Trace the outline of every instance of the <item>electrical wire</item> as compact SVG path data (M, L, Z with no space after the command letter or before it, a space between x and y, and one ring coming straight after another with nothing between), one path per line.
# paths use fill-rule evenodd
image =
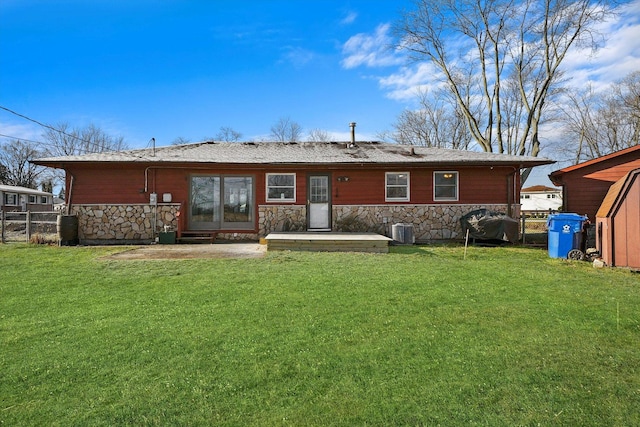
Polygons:
M0 133L0 137L2 137L31 143L46 146L52 144L46 142L31 140L24 138L8 135Z
M34 123L45 128L87 144L89 146L93 146L97 148L101 148L99 145L91 141L82 138L51 126L43 123L37 120L12 110L6 107L0 105L0 109L1 109L19 117ZM120 153L134 158L139 159L144 158L129 151L117 151ZM30 141L23 138L16 138L4 135L0 135L1 136L12 138L19 140L41 144L47 145L46 143L34 141ZM92 154L96 152L88 150L81 150L85 152L84 154ZM48 145L55 146L53 143L49 143Z

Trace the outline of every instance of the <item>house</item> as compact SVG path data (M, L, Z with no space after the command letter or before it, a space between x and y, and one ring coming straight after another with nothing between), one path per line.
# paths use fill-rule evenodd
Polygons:
M635 169L627 174L611 186L603 202L596 215L596 245L604 261L610 266L625 267L640 269L640 169Z
M587 215L591 221L595 220L596 214L611 185L633 170L640 167L640 144L632 147L575 165L552 172L549 177L554 184L562 187L563 211Z
M354 142L345 143L227 143L209 142L118 152L38 159L35 164L65 169L68 210L78 216L80 243L109 243L150 242L166 227L185 233L214 233L223 240L258 239L276 231L375 231L389 236L394 223L412 223L417 241L425 241L462 238L459 219L467 212L482 208L518 216L520 211L520 169L554 163L548 159L479 152L408 146L370 142Z
M547 214L550 212L559 210L562 205L562 193L560 189L548 187L543 185L537 185L521 189L521 194L520 198L521 202L521 209L522 213L537 214Z
M0 185L0 210L7 212L22 212L26 211L47 212L53 211L53 194L46 192L28 188L16 186Z

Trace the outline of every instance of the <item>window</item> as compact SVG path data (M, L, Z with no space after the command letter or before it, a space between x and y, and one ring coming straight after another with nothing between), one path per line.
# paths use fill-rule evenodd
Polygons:
M521 198L524 199L530 199L530 195L526 194L528 195L521 195Z
M18 204L18 197L16 193L5 193L4 196L4 204L7 205L17 206Z
M43 204L47 204L48 202L48 197L46 196L41 196L40 199L40 203Z
M295 202L296 198L296 177L295 173L289 173L285 174L266 174L267 182L267 201L274 202L278 201Z
M434 173L434 201L458 201L458 172L452 171L438 171Z
M386 175L386 188L385 199L388 201L409 201L409 172L388 172Z
M37 203L37 196L33 195L29 195L29 202L30 204L34 204Z

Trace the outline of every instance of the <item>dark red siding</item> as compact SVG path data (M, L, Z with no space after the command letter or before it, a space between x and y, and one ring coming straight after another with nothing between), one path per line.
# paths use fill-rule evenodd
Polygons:
M621 155L612 154L601 159L595 159L580 165L569 167L551 174L552 180L559 181L563 187L563 211L586 215L593 221L599 208L612 184L619 180L629 172L640 167L640 149L633 147L624 151Z
M72 204L149 204L151 192L157 194L158 202L163 203L163 194L171 193L171 202L186 206L188 202L190 177L194 175L249 175L254 177L255 205L284 204L279 201L274 203L266 202L266 173L296 173L296 201L290 204L303 205L307 203L306 187L308 173L327 173L331 174L332 205L431 204L477 204L481 205L513 203L519 200L517 175L514 182L514 172L518 171L511 167L450 167L434 168L365 166L344 168L336 166L330 168L320 167L264 166L197 166L186 164L163 165L137 164L97 164L68 164L67 189L68 201ZM433 177L434 171L457 171L459 181L459 201L433 201ZM410 176L410 201L385 202L385 172L408 172ZM258 214L255 218L255 228L258 229Z

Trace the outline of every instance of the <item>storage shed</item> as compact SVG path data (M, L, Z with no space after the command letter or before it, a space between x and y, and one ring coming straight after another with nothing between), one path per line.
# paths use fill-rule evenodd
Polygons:
M597 247L604 261L610 266L627 267L634 269L640 269L640 168L631 171L611 186L605 198L596 215L597 238Z
M575 165L552 172L549 176L550 180L557 186L562 186L563 192L562 196L563 206L562 211L577 213L581 215L587 215L592 222L610 187L629 172L640 167L640 144Z

